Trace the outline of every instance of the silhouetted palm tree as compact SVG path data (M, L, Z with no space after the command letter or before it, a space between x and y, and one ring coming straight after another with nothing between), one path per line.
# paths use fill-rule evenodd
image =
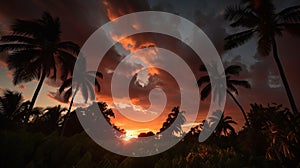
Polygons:
M162 127L158 133L162 133L162 132L170 127L172 128L171 133L174 134L172 135L177 134L181 136L183 133L182 126L185 122L186 120L184 115L184 111L179 112L179 108L178 106L173 108L171 113L168 114L168 118L166 120L163 124ZM174 123L176 119L178 120L176 121L178 122Z
M31 112L36 100L45 78L50 77L56 80L57 68L59 68L61 74L60 78L65 79L70 71L71 72L75 62L71 59L79 52L79 47L74 43L69 41L63 42L60 41L61 32L60 29L60 22L58 18L53 18L50 14L45 12L40 19L32 20L17 20L11 25L12 34L1 37L0 52L6 51L10 51L7 62L9 70L14 70L13 75L13 82L15 85L23 82L28 82L37 79L39 82L30 103L29 110Z
M224 114L219 110L220 111L215 111L211 117L209 117L210 123L213 124L219 124L216 127L215 131L215 135L220 136L222 135L222 133L226 136L228 136L230 132L231 134L234 133L235 133L235 129L232 126L232 124L238 124L231 118L233 117L228 116L224 117Z
M60 105L52 107L48 107L42 111L44 113L37 116L32 120L35 120L31 123L33 123L33 127L35 131L38 131L46 133L50 133L56 130L58 130L60 123L61 125L62 113L63 113L68 109L64 108L61 108L61 106Z
M24 100L22 95L21 93L8 90L4 90L3 92L3 96L0 97L0 114L11 120L13 119L16 114L17 114L20 108L21 107Z
M247 116L245 111L241 105L232 93L232 92L238 95L238 91L236 87L236 86L240 86L246 88L251 88L251 87L248 81L243 80L239 80L231 79L233 75L234 76L238 76L240 72L242 69L240 66L236 65L231 65L225 69L225 76L224 73L220 74L214 74L213 78L217 80L219 80L215 78L222 78L226 77L226 81L227 85L226 91L234 101L240 109L242 112L247 126L250 126ZM207 83L209 83L202 89L201 94L201 100L205 100L211 92L212 88L210 81L210 77L207 75L200 77L198 81L197 80L199 88L202 84ZM205 66L203 65L200 66L200 71L205 72L207 72L207 70ZM213 72L217 72L217 70L213 70ZM217 68L215 67L209 67L212 68Z
M75 134L84 131L78 117L78 115L85 118L89 118L90 122L94 122L96 123L100 122L100 119L98 114L96 113L102 113L104 117L110 125L118 131L125 134L125 130L118 127L111 123L111 117L115 117L115 115L112 110L108 108L108 105L104 102L93 102L91 105L85 108L80 107L78 108L74 111L70 113L69 112L69 116L64 115L63 117L63 121L62 125L65 127L64 134L62 135L67 136L73 135ZM65 118L69 118L68 120ZM68 121L67 123L66 125L66 121ZM109 130L108 132L105 133L109 133ZM76 110L77 114L75 112Z
M89 98L91 99L89 100L95 100L95 94L94 89L95 85L97 87L97 91L100 92L100 85L97 79L97 77L102 78L104 78L103 77L102 73L93 71L87 71L86 59L81 55L79 55L78 58L78 63L76 67L74 68L74 72L73 77L70 78L64 81L62 85L59 89L59 90L60 95L65 89L67 89L64 94L64 98L67 103L71 97L70 103L67 114L66 115L66 123L65 121L63 127L62 131L62 135L63 135L65 126L69 118L74 99L78 91L80 90L84 99L86 103Z
M49 121L49 124L58 126L60 119L61 121L62 113L64 112L68 109L64 108L61 108L61 105L60 105L53 107L49 107L44 110L45 113L42 115L42 119L43 117L48 123Z
M273 52L273 56L278 68L279 72L293 111L297 113L297 108L291 91L282 65L279 58L278 54L276 41L275 36L281 36L284 30L295 35L300 35L300 6L296 6L287 8L278 13L275 12L275 7L271 0L262 0L258 1L250 0L244 0L243 4L238 6L234 6L228 7L225 14L225 18L230 21L232 21L231 26L234 27L242 27L247 29L243 31L229 36L225 38L225 49L228 50L239 46L243 44L249 40L253 37L258 37L258 50L261 54L266 55L270 54L271 49Z

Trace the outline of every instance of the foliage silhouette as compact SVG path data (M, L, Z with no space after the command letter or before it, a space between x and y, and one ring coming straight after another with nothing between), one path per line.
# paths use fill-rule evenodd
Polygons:
M291 34L299 36L300 34L300 6L289 7L284 9L280 12L276 13L274 3L273 5L272 0L263 0L258 1L250 0L243 0L243 3L241 5L231 6L226 9L225 15L225 19L231 21L231 27L241 27L247 29L243 31L229 36L225 38L225 49L228 50L239 46L247 42L253 37L258 37L258 51L263 55L269 55L270 52L273 51L273 56L276 63L284 86L293 112L298 112L296 105L285 74L284 69L281 63L279 56L275 36L282 36L282 32L285 30Z
M182 111L180 113L179 108L178 106L172 109L171 113L168 114L168 117L161 127L159 132L156 134L162 133L167 129L170 127L171 127L171 132L169 132L173 135L177 134L178 136L182 136L184 132L183 133L182 126L186 120L184 115L182 115L186 112ZM177 122L174 121L177 120Z
M61 75L60 78L65 79L69 73L71 73L74 63L73 59L79 51L79 47L74 43L69 41L63 42L60 41L61 32L60 29L60 22L58 18L53 18L48 12L44 12L40 19L32 20L15 20L11 26L12 33L1 37L0 52L8 51L8 68L13 71L13 82L15 85L23 82L28 82L34 80L39 80L37 87L30 102L29 111L32 110L42 85L46 77L49 77L55 80L57 79L57 69L58 67Z
M217 124L216 129L215 128L214 132L216 135L217 136L222 136L222 134L226 136L228 136L230 134L234 134L236 133L235 130L231 124L237 124L232 118L231 116L225 116L224 118L224 114L221 111L217 110L217 112L216 110L210 118L209 118L211 126L212 125Z
M236 87L237 86L238 86L250 89L251 87L248 81L244 80L240 80L232 79L233 76L238 76L242 70L241 66L235 65L231 65L225 69L225 74L224 72L220 74L213 74L212 78L215 80L220 80L220 78L224 78L226 77L227 88L226 89L227 94L231 97L240 109L243 115L246 122L246 124L249 128L250 124L248 120L247 116L245 111L241 105L232 93L232 92L238 95L238 91ZM197 82L200 88L203 84L208 83L202 90L201 93L201 100L205 100L209 95L211 92L212 88L210 80L210 76L206 75L201 77L200 77ZM200 71L205 72L207 72L206 66L202 65L200 67ZM218 72L215 67L207 67L210 68L210 72ZM216 92L218 91L214 91L214 93Z
M95 100L94 86L98 87L97 88L97 91L100 92L100 85L97 79L97 77L99 78L103 78L102 73L98 72L91 71L87 71L86 59L80 54L78 57L77 63L78 63L76 67L74 69L75 74L71 77L64 81L60 88L59 87L59 91L60 95L65 89L67 89L64 93L64 100L67 102L71 98L70 104L66 115L66 121L63 126L62 133L61 135L63 135L65 127L70 116L71 110L73 103L75 97L78 91L80 90L86 104L89 97L90 99L91 100Z

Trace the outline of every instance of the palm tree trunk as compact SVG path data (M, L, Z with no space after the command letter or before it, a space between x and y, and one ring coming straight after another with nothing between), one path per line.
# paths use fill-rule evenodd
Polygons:
M36 101L38 95L43 84L44 80L46 76L46 75L45 71L42 71L42 74L37 87L31 100L30 105L28 110L29 114L32 110Z
M298 112L297 107L294 100L292 93L289 86L288 81L285 74L284 70L279 58L278 53L277 46L275 38L272 39L273 56L277 65L281 78L282 81L285 88L286 92L287 95L292 109L294 113Z
M66 119L64 123L63 124L62 131L61 132L61 136L65 135L64 134L65 129L68 121L70 117L71 111L71 110L75 96L78 90L78 87L77 87L74 93L70 102L70 104L66 115Z
M234 96L228 89L227 92L238 106L242 112L245 120L246 122L247 127L251 127L250 126L246 113L241 105Z

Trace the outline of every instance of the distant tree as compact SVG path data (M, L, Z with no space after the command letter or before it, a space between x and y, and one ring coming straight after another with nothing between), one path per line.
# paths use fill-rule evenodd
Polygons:
M71 72L74 65L74 57L79 51L79 47L74 43L69 41L63 42L60 41L61 32L60 27L60 22L58 18L54 18L48 13L45 11L40 19L32 20L15 20L11 26L12 33L1 37L0 52L7 51L9 55L7 61L9 70L13 70L13 82L15 85L23 82L28 82L35 79L39 80L38 85L30 102L29 111L33 109L36 100L45 78L48 77L56 79L57 71L59 67L62 79L66 78L68 72ZM62 66L58 65L62 64Z
M151 131L150 131L146 133L141 133L137 136L139 137L143 137L154 136L155 134Z
M3 92L3 96L0 97L0 114L1 116L5 116L8 119L12 120L14 117L19 111L24 101L23 97L21 93L8 90L4 90Z
M225 116L224 118L224 114L219 110L217 111L215 111L211 117L209 117L210 122L211 126L215 124L217 124L215 131L214 130L215 135L219 136L223 135L228 136L230 134L235 134L235 130L232 125L233 124L237 124L232 118L231 116Z
M63 135L68 136L70 136L80 132L84 131L78 118L77 115L84 115L83 117L93 118L92 119L94 120L90 122L100 122L99 119L95 113L99 113L99 108L101 112L108 123L114 128L118 131L124 134L125 134L125 130L118 127L111 123L111 118L116 116L115 115L113 111L111 110L113 109L108 108L108 105L104 102L93 102L91 105L85 108L80 107L75 109L75 111L70 113L69 119L68 121L64 118L68 117L65 115L63 116L62 123L60 124L65 125L65 130ZM63 123L65 122L68 122L67 124ZM77 114L75 112L76 110Z
M185 122L186 120L184 115L184 111L179 112L179 107L177 106L172 109L172 112L168 114L168 118L166 120L163 124L162 127L158 133L158 134L161 133L170 127L172 135L174 135L176 134L180 136L183 134L182 126ZM174 121L177 120L177 122Z
M87 65L86 60L82 55L78 55L78 63L76 67L74 69L75 74L72 75L74 76L70 78L66 80L65 80L59 89L59 93L61 94L65 89L67 89L64 93L64 98L67 103L71 97L70 103L67 114L66 115L66 122L64 122L64 125L62 130L62 134L63 136L65 125L66 124L70 115L74 99L78 91L80 90L86 104L89 97L90 99L91 100L95 100L95 94L94 89L95 85L97 87L97 91L100 92L100 85L96 77L103 78L102 74L99 72L91 71L87 71Z
M243 87L248 89L251 88L250 84L247 80L242 80L232 79L233 76L238 76L242 70L241 66L235 65L231 65L225 69L225 74L224 72L220 74L215 72L218 72L215 67L210 67L212 72L216 73L217 74L213 74L212 78L215 80L219 80L222 78L226 78L227 87L226 90L227 93L233 100L240 109L243 115L245 120L248 127L250 126L246 113L242 106L233 94L234 92L237 96L238 95L238 91L236 87L237 86ZM209 83L202 89L201 94L201 100L205 100L209 95L211 93L212 87L210 80L210 76L206 75L201 77L200 77L197 82L199 87L203 85L205 83ZM200 67L200 71L205 72L207 72L206 66L202 65Z
M61 108L61 104L57 106L51 107L47 107L47 108L43 110L43 114L41 114L37 117L35 119L32 125L33 129L36 131L47 133L50 133L59 129L61 123L62 117L62 113L63 113L68 109L64 108Z
M300 6L295 6L286 8L281 11L277 13L274 5L272 0L243 0L243 4L228 7L225 12L225 19L226 19L232 22L231 25L233 27L240 27L246 29L242 31L229 36L225 38L225 49L228 50L242 45L254 37L258 37L258 51L263 55L269 55L270 52L273 51L273 56L276 63L284 86L288 97L290 102L291 107L294 112L298 112L297 108L282 65L279 56L277 48L276 40L276 36L282 36L283 31L287 31L293 35L300 36Z

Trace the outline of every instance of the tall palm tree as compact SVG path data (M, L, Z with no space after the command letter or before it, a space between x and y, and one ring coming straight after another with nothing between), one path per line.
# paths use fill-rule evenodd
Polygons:
M247 42L253 37L258 37L258 51L264 55L268 55L272 49L274 59L276 63L284 86L292 109L294 112L298 111L283 68L278 53L276 40L275 36L281 36L284 30L295 35L300 35L300 6L291 7L284 9L280 12L276 13L274 3L273 5L272 0L245 0L241 5L228 7L225 13L225 19L226 19L232 22L231 25L233 27L241 27L247 29L243 31L229 36L225 38L225 51L239 46Z
M242 106L238 101L233 94L234 92L237 96L238 95L238 91L236 87L237 86L243 87L248 89L251 88L251 87L248 81L242 80L230 79L234 76L238 76L242 69L240 66L236 65L231 65L225 69L225 73L219 74L214 74L213 78L216 80L218 80L218 78L222 78L226 77L227 88L226 89L227 94L230 96L240 109L243 115L246 122L246 124L249 128L250 125L245 111ZM212 89L210 79L211 78L207 75L200 77L197 82L199 87L205 83L209 83L202 89L201 94L201 100L205 100L209 95ZM207 72L207 70L205 66L203 65L200 66L200 71L205 72ZM217 72L217 70L212 70L212 72ZM209 67L212 68L217 68L215 67Z
M75 96L80 89L85 102L85 104L90 97L90 100L95 100L95 94L94 89L95 85L97 87L97 91L100 92L100 85L97 79L97 77L99 78L103 78L103 74L97 71L87 71L86 59L80 54L78 57L78 63L76 67L74 68L74 72L73 77L69 78L70 79L65 80L59 89L59 91L60 95L66 88L66 90L64 93L64 99L67 103L71 97L69 108L66 115L66 121L63 126L62 133L61 135L63 135L65 127L70 116L71 110Z
M215 133L217 136L221 136L223 133L226 137L227 136L231 133L235 133L235 129L232 126L232 124L238 124L231 118L233 117L229 116L224 117L224 115L221 111L217 110L219 111L215 111L211 117L209 117L210 123L213 124L219 124L216 126Z
M171 113L168 114L168 118L166 120L163 124L162 127L158 133L162 133L162 132L170 127L171 127L172 130L171 131L172 135L177 134L181 136L183 134L182 125L185 123L186 119L184 115L184 111L179 111L179 107L177 106L172 109ZM178 122L174 123L177 118L178 118Z
M37 87L30 102L29 111L31 111L34 105L45 78L50 77L56 80L57 70L58 67L61 73L60 78L65 79L68 74L72 69L74 65L73 58L79 51L79 47L75 43L68 41L62 43L60 37L61 35L59 18L54 18L48 13L44 12L40 19L32 20L16 20L11 26L12 33L1 37L0 52L9 51L9 56L7 61L9 69L14 71L13 74L13 82L15 85L23 82L28 82L35 79L39 80Z

